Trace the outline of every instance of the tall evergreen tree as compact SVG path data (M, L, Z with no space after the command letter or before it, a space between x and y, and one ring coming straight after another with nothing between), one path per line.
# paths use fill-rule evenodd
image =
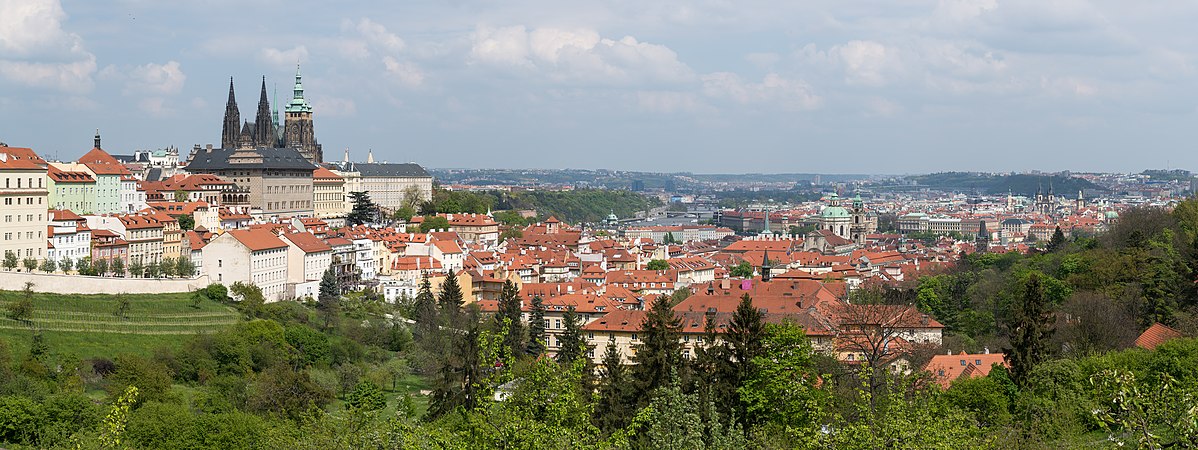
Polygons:
M558 342L558 351L556 356L556 360L563 365L569 365L579 358L586 358L587 345L581 329L583 324L574 307L570 306L564 314L563 319L565 329Z
M1046 247L1047 251L1052 252L1058 251L1064 248L1067 243L1066 238L1060 226L1057 226Z
M499 327L503 326L505 319L508 324L508 330L505 336L504 343L509 355L514 356L518 355L524 351L523 333L522 308L518 287L511 280L507 280L504 284L498 303L498 313L495 317Z
M470 307L463 316L465 323L460 324L461 332L438 333L443 339L442 345L450 351L442 352L438 359L433 391L430 397L428 413L429 418L436 418L460 408L471 410L479 404L478 391L484 376L481 359L481 349L480 336L482 331L477 307Z
M725 344L733 372L730 377L733 388L740 386L747 380L752 377L752 359L762 354L765 332L762 312L752 304L752 300L747 292L742 297L729 323L725 338ZM742 421L747 417L745 413L745 404L736 397L730 405L735 405L737 419Z
M1006 351L1011 370L1012 378L1019 386L1026 386L1031 372L1035 366L1047 359L1048 355L1047 345L1052 333L1053 318L1046 299L1040 273L1032 272L1025 283L1024 295L1015 303L1012 313L1012 319L1008 325L1011 333L1010 343L1012 347Z
M641 343L637 344L637 351L633 359L636 363L633 369L636 390L634 397L643 403L647 401L653 391L669 383L672 376L684 369L681 351L680 334L682 327L681 319L675 316L669 303L669 298L663 295L658 297L653 303L641 326L640 335Z
M545 339L546 335L545 330L545 318L544 320L545 308L542 300L538 295L532 298L531 312L528 327L528 341L524 352L533 356L538 356L544 353L546 348Z
M451 315L456 315L464 304L464 297L456 275L451 269L447 274L445 279L442 283L438 297L437 302L442 312Z
M334 267L330 265L323 274L319 287L318 300L318 307L323 318L325 329L329 328L334 322L340 310L340 296Z
M370 198L368 193L360 191L350 192L350 200L353 205L351 211L346 217L346 221L350 226L376 222L378 207Z
M593 423L605 433L610 433L625 426L633 410L630 400L626 368L623 364L622 357L613 337L606 347L598 390L598 396L594 411Z
M431 283L427 273L424 273L421 284L415 299L412 318L416 323L418 332L422 332L436 327L437 317L437 312L436 299L431 290Z

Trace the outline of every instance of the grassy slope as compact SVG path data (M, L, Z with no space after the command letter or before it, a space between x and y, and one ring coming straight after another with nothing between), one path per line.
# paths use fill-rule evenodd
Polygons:
M39 328L52 351L81 358L97 356L111 357L121 353L132 353L149 356L159 346L177 346L190 336L202 332L210 332L239 321L239 316L232 308L207 300L193 308L190 293L147 295L124 295L130 302L127 317L118 317L113 313L117 308L116 295L66 295L35 293L32 326ZM27 352L32 333L31 324L14 321L6 317L0 317L0 337L15 355ZM24 294L18 291L0 291L0 305L7 311L7 305L20 299Z

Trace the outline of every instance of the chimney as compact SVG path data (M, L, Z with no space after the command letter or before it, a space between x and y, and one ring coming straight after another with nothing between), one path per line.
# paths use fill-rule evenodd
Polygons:
M923 314L922 316L921 314L921 325L926 327L929 323L929 317L927 314Z

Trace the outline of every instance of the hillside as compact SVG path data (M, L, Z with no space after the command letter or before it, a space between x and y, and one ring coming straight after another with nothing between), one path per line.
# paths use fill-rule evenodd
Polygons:
M1107 190L1103 187L1083 179L1058 175L1038 175L1026 174L998 175L962 172L943 172L911 177L919 186L948 191L976 192L995 195L1011 192L1016 195L1033 196L1039 189L1048 190L1050 185L1057 195L1068 196L1076 195L1079 190L1090 192Z

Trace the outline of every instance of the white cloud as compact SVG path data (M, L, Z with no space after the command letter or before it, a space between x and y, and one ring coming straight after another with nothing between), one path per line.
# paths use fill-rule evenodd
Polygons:
M404 40L392 33L388 31L386 27L367 18L364 18L355 23L348 20L342 22L342 29L352 29L356 31L370 43L379 47L388 52L392 53L402 51L406 46Z
M303 44L290 49L282 50L268 47L261 50L260 57L266 63L277 66L290 66L307 61L309 54L308 49Z
M62 21L67 17L58 0L0 0L0 76L28 86L51 88L69 92L89 92L93 86L92 76L96 69L96 57L84 48L82 39L76 34L63 30Z
M357 112L356 103L351 99L324 96L322 97L314 97L312 101L314 109L320 112L321 115L334 116L354 116Z
M602 37L598 32L589 29L539 28L529 31L523 26L499 28L479 27L472 37L470 62L520 69L531 69L551 80L562 83L626 84L633 83L676 83L694 80L694 72L679 60L676 53L664 45L641 42L631 36L615 39Z
M712 107L704 103L697 94L690 92L664 91L637 91L636 96L636 102L639 108L645 111L657 113L676 113L680 112L691 113L713 111Z
M394 77L395 80L408 87L416 87L421 85L425 78L423 71L413 63L405 61L400 61L393 57L389 56L383 58L383 62L387 73Z
M740 104L749 105L760 104L777 106L787 110L797 111L818 109L824 100L815 93L810 84L800 79L787 79L775 73L770 73L764 76L761 82L745 82L737 74L726 72L718 72L702 76L703 93L713 98L728 99Z
M834 47L831 51L841 62L845 71L846 81L850 84L861 84L869 86L881 86L887 84L889 72L898 70L899 61L896 54L896 50L890 49L880 43L871 41L853 40L841 46Z
M175 94L181 91L187 77L180 68L180 64L176 61L170 61L164 64L150 63L133 68L129 74L129 79L126 86L126 93L132 93Z
M169 115L174 111L167 106L164 97L147 97L138 102L138 108L154 116L158 116L159 117Z

